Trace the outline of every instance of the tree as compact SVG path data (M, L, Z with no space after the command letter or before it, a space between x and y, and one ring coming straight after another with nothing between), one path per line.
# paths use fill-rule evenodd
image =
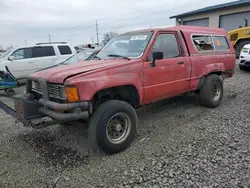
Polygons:
M104 38L102 42L103 42L104 45L106 45L111 39L117 35L119 35L117 33L110 31L112 32L108 32L103 35Z

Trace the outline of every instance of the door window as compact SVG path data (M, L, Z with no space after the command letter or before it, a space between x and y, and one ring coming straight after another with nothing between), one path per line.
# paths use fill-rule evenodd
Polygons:
M22 48L24 49L19 49L17 50L12 54L13 60L18 60L32 58L32 52L31 48Z
M42 57L55 56L55 52L53 47L51 46L41 46L37 47L33 47L32 52L32 56L35 58Z
M152 60L152 56L153 52L162 52L163 54L163 59L173 58L181 56L180 55L180 53L178 43L175 34L160 34L157 38L154 44L150 54L149 60Z
M62 46L58 46L58 48L60 52L61 55L67 55L72 54L72 52L69 46L64 46L66 45Z

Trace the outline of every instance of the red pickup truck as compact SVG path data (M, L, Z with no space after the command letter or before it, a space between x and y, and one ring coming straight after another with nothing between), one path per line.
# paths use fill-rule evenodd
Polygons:
M26 99L15 98L15 112L5 106L4 110L19 120L25 125L40 128L51 124L85 120L88 122L89 138L92 148L98 148L109 154L120 152L129 146L135 137L137 128L137 117L135 108L157 101L189 92L195 92L200 98L201 104L211 108L218 107L223 97L223 80L233 76L235 65L235 51L223 29L185 26L178 26L161 29L150 29L130 32L116 36L99 52L93 60L71 65L63 65L34 73L27 81ZM53 121L45 122L44 117L50 117Z

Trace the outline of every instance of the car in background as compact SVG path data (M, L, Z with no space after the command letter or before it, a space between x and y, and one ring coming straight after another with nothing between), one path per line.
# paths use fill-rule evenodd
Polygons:
M100 50L95 50L91 49L93 50L84 50L77 53L70 57L64 61L58 64L54 65L41 69L37 71L36 72L44 70L55 67L62 65L68 65L78 63L80 63L84 61L89 61L96 58L98 59L98 57L96 57L96 56Z
M10 49L0 56L0 70L5 70L5 66L7 66L12 74L19 80L27 78L30 75L38 70L54 65L56 65L64 61L73 55L77 53L73 46L65 42L52 42L50 43L38 43L33 46L29 46L15 47Z
M240 54L239 65L239 67L241 70L250 69L250 44L248 44L244 46Z

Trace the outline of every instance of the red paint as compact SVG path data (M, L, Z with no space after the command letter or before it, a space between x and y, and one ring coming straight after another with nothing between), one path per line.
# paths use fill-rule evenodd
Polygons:
M140 104L142 105L190 91L195 90L199 83L201 77L214 72L221 72L227 75L226 77L230 77L234 75L235 61L235 51L228 38L226 33L223 29L187 26L178 26L164 29L153 29L154 33L152 38L144 54L141 58L129 60L124 60L120 58L115 58L111 60L101 60L85 62L71 65L56 67L33 74L33 76L37 76L42 77L53 83L60 83L66 85L76 85L79 90L81 101L90 101L96 92L106 88L124 85L131 85L135 86L140 97ZM156 38L159 33L175 33L179 38L179 46L180 50L183 49L184 55L180 57L168 59L156 60L156 67L151 67L150 63L147 59ZM230 50L226 51L212 52L208 52L202 53L197 51L192 42L191 35L194 34L207 34L222 35L226 37L230 46ZM182 36L181 31L184 33L185 41ZM181 66L177 62L185 62Z

